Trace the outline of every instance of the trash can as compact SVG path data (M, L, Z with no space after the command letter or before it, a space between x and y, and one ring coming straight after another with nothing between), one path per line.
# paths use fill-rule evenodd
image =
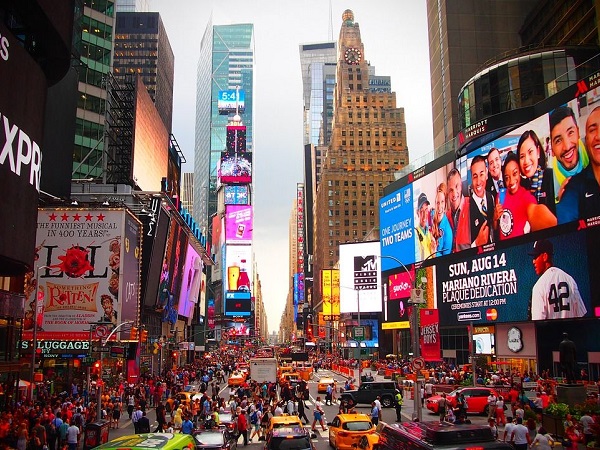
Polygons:
M98 422L88 423L85 428L85 435L84 446L83 450L88 450L96 447L104 443L108 442L109 438L110 421L99 421Z

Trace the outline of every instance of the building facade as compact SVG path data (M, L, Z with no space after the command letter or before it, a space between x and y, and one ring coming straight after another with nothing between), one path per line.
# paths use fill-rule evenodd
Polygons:
M394 173L408 163L408 149L406 143L406 128L403 109L397 107L395 93L372 93L369 88L370 69L365 57L365 50L361 39L359 25L354 20L353 13L348 10L344 12L338 43L338 55L334 101L334 114L331 140L324 158L320 182L317 190L315 207L314 254L314 274L316 298L320 298L319 292L320 270L333 268L339 259L339 242L361 241L371 230L379 225L376 206L383 193L383 187L393 181Z
M172 129L174 70L174 55L165 29L159 13L153 12L118 12L116 18L114 52L114 73L116 80L123 81L127 76L140 75L169 133Z

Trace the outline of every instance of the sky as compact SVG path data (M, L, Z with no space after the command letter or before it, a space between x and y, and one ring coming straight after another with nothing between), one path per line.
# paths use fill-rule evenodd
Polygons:
M187 160L183 172L193 172L195 127L196 75L201 39L211 16L213 25L254 23L255 43L254 165L255 213L253 250L262 288L263 299L268 318L269 332L278 331L290 283L288 264L289 259L288 226L297 183L303 181L303 108L299 45L338 39L344 10L351 9L360 27L365 59L375 66L377 75L390 76L398 107L404 107L410 160L433 151L426 0L150 0L150 10L160 13L175 56L173 132Z

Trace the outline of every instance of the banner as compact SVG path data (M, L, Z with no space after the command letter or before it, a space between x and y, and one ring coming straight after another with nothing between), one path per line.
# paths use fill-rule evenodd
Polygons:
M441 357L441 343L439 329L439 311L436 309L420 309L420 338L421 356L427 361L440 361Z
M321 288L323 303L323 313L326 320L330 321L333 313L332 308L332 270L321 270L321 280L322 284Z

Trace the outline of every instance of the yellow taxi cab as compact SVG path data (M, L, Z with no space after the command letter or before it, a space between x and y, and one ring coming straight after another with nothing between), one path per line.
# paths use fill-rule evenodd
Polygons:
M300 375L298 372L287 372L282 375L280 379L280 383L281 385L286 384L291 385L289 386L294 387L299 384L301 380Z
M327 387L333 383L335 383L335 380L331 377L321 377L318 382L317 389L318 393L326 393L327 389Z
M295 368L291 366L279 366L277 370L278 374L278 378L281 379L282 376L286 373L295 371Z
M386 426L385 422L380 421L376 427L375 432L367 434L361 437L358 443L358 449L363 450L374 450L379 442L380 434L381 430Z
M141 434L121 436L101 445L95 448L103 450L192 450L196 450L196 443L192 435L178 433L174 434L170 433L145 433Z
M338 414L331 422L327 424L329 428L329 445L339 450L353 450L357 447L359 442L364 435L374 433L376 427L372 424L371 419L367 414L353 414Z
M187 392L183 391L176 394L175 393L175 397L179 402L179 404L187 406L190 406L192 401L196 400L193 398L196 393L197 392Z
M228 386L239 386L245 382L246 378L245 373L241 372L233 372L228 379Z
M271 430L280 428L289 427L304 427L299 417L295 415L284 415L282 416L274 416L269 419L269 421L266 432L269 433Z

